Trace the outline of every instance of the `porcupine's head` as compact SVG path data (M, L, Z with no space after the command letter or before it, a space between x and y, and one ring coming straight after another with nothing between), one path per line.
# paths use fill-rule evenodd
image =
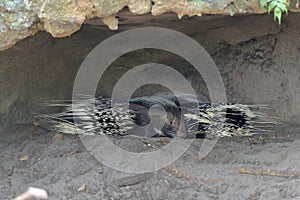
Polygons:
M151 137L158 137L162 136L174 138L176 135L180 137L185 137L185 131L180 127L181 117L180 110L178 106L174 102L169 99L156 96L148 96L142 97L134 98L130 100L130 111L134 113L132 118L134 123L140 127L142 127L142 129L135 130L135 132L144 136Z

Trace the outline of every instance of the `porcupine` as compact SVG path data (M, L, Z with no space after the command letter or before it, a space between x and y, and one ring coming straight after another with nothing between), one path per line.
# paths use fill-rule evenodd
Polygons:
M149 96L138 97L130 99L129 104L129 110L125 108L128 102L118 101L103 97L85 99L71 102L63 101L52 101L45 104L49 106L62 106L66 108L63 112L39 115L38 118L46 120L53 124L52 129L62 133L75 134L75 133L93 135L115 135L119 136L131 134L149 137L156 137L160 136L173 137L177 134L180 137L215 137L238 136L250 136L256 133L267 131L274 123L273 119L258 109L263 108L267 108L263 105L225 104L209 102L205 96L201 95L194 96L186 94L176 95L167 92ZM149 110L156 106L165 110L164 114L155 116L156 120L163 122L163 128L159 130L155 127L140 128L133 131L134 127L144 127L149 124L153 117L149 116ZM115 101L113 110L111 105L112 101ZM154 116L156 111L154 110Z

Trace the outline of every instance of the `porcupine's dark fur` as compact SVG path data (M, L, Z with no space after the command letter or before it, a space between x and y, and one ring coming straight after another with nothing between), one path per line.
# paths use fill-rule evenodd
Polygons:
M210 103L205 97L201 96L196 97L184 94L176 96L170 93L163 93L152 96L132 98L129 102L129 112L126 108L127 102L115 101L114 109L111 108L111 99L102 97L71 102L57 101L46 103L50 106L65 106L65 111L58 113L45 114L37 117L44 119L53 124L53 129L63 133L74 133L94 135L118 135L131 134L149 137L160 136L174 137L176 134L181 137L192 136L202 136L207 135L213 137L238 136L249 136L255 133L266 131L274 122L265 114L259 111L258 108L265 108L265 106L258 106L238 104L218 104ZM159 114L155 116L155 108L153 118L150 118L148 110L154 106L159 106L165 110L165 115ZM160 131L156 127L138 128L147 126L152 119L154 119L164 123L163 127ZM181 122L183 126L178 126ZM80 123L74 123L74 120ZM198 99L196 103L194 99Z

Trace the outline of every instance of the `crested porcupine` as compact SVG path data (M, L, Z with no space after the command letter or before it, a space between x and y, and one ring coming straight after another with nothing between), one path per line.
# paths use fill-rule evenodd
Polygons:
M132 98L129 102L113 100L108 98L101 97L95 98L87 98L82 100L70 101L53 101L43 104L50 106L61 106L65 107L64 111L58 113L44 114L38 116L39 119L46 120L52 124L52 129L64 133L74 134L76 133L90 135L122 135L129 134L150 137L161 136L174 137L176 134L180 137L206 136L213 137L238 136L250 136L256 133L267 131L274 123L273 119L259 110L267 107L260 105L226 104L214 103L209 102L203 95L194 96L185 94L177 95L170 93L161 93L152 96L148 96ZM155 121L154 126L156 123L163 125L159 128L151 125L150 121Z

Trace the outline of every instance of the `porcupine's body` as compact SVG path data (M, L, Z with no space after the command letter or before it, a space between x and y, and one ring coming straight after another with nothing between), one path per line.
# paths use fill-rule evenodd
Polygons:
M212 137L235 136L249 136L257 132L265 131L264 127L267 128L274 123L264 114L256 109L262 106L254 106L238 104L214 104L209 102L205 97L200 95L196 97L187 94L177 95L176 96L170 93L163 93L152 96L132 98L129 102L129 112L128 110L128 102L114 101L114 109L111 108L111 99L101 97L94 99L89 99L72 102L74 106L69 102L61 102L49 103L50 106L65 106L65 111L58 113L40 115L40 117L54 123L54 129L63 133L74 133L96 135L118 135L131 134L149 137L160 136L174 137L176 134L180 137L199 135L207 135ZM160 128L150 125L151 119L158 123L163 123ZM162 107L166 112L161 112ZM259 128L255 127L259 124Z

